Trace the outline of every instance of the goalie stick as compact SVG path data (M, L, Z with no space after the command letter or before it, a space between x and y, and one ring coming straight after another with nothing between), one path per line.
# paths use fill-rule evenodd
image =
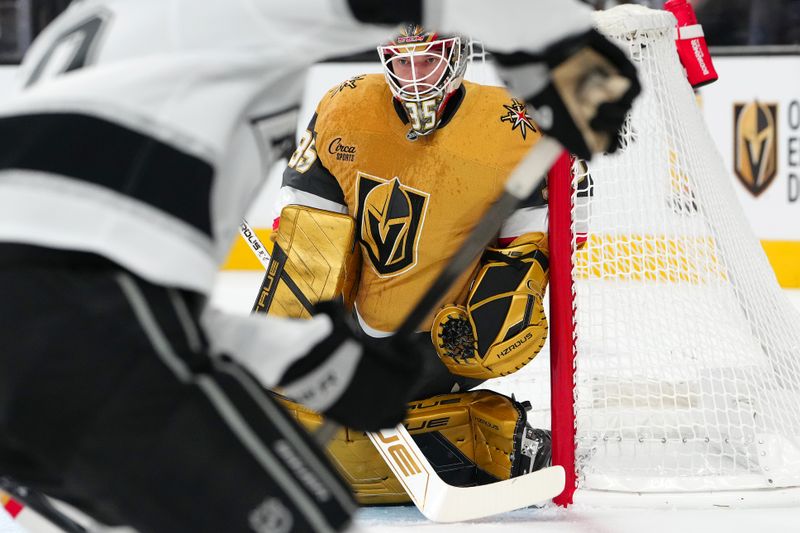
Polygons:
M551 499L563 492L565 484L565 472L562 466L553 466L511 479L474 487L459 487L448 484L440 478L403 425L399 424L396 428L367 433L369 438L422 514L433 522L455 522L481 518L534 505ZM437 279L426 292L395 334L395 338L414 333L418 325L455 280L482 251L499 230L503 222L514 210L519 202L529 196L543 181L548 170L564 150L559 143L547 137L543 137L509 176L502 194L488 210ZM240 226L240 234L266 270L269 268L269 255L250 225L243 219ZM328 420L321 428L327 435L316 440L327 443L335 425Z

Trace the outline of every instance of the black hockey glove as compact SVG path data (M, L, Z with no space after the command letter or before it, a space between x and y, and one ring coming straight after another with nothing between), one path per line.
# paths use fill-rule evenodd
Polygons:
M567 150L581 158L589 160L594 153L616 151L621 141L619 132L633 101L641 90L635 67L622 50L596 31L591 31L564 40L549 46L541 56L522 52L495 55L500 71L513 93L525 98L531 108L533 118L545 133L560 141Z
M323 313L329 316L333 324L333 332L311 349L308 354L290 366L279 382L282 394L323 414L339 424L361 431L374 431L395 426L405 418L408 403L422 372L421 348L413 345L412 341L391 343L368 339L357 338L356 329L345 313L340 303L324 302L316 306L317 313Z

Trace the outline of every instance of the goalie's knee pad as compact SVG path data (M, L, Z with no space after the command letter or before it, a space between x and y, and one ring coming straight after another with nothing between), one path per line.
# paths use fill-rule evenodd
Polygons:
M440 395L410 403L406 425L413 438L441 478L448 483L460 486L469 486L508 479L550 465L550 431L531 428L526 421L526 406L516 400L488 390L463 393ZM342 428L328 446L329 454L339 471L352 487L360 504L378 504L409 503L407 494L365 434ZM306 428L312 431L321 425L322 417L302 406L286 400L284 404Z
M433 320L431 334L437 353L452 374L478 379L488 379L513 373L529 362L539 353L546 339L548 327L542 301L548 278L548 252L547 237L541 233L531 233L518 238L507 248L487 248L469 292L465 306L449 305L440 310Z

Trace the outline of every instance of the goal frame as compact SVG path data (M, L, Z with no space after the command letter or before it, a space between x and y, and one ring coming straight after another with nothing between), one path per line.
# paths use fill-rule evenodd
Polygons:
M800 488L779 486L774 488L717 490L688 489L684 491L644 492L601 490L579 487L576 457L577 442L576 383L577 341L575 284L573 279L575 243L572 217L574 192L572 160L564 155L553 168L548 186L550 266L549 306L550 334L550 417L552 433L552 464L564 466L566 474L566 489L553 500L557 505L566 506L574 502L605 506L706 508L718 506L731 507L759 507L800 506ZM635 25L623 29L636 30Z

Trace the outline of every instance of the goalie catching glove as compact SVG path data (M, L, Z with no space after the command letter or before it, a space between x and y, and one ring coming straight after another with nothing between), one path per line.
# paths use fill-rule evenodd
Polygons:
M323 302L316 306L317 313L323 313L330 317L333 327L332 332L288 368L278 383L277 391L283 395L325 415L341 425L364 431L374 431L395 426L404 419L408 402L419 379L422 366L420 359L421 347L414 345L414 341L403 341L399 339L392 343L373 344L369 338L357 340L354 327L347 318L341 303Z
M452 374L477 379L489 379L513 373L534 358L539 352L547 336L547 322L544 312L542 300L548 279L548 259L547 238L541 233L531 233L518 238L505 248L487 248L464 305L447 305L439 311L432 323L431 336L436 352Z
M520 95L533 107L531 115L545 133L557 139L567 150L583 159L590 159L593 153L617 151L621 144L619 131L634 100L641 90L635 67L620 48L596 31L591 31L565 39L549 46L541 55L522 52L495 55L501 74L512 91ZM531 86L530 75L543 75L547 72L548 82L535 92L525 92Z

